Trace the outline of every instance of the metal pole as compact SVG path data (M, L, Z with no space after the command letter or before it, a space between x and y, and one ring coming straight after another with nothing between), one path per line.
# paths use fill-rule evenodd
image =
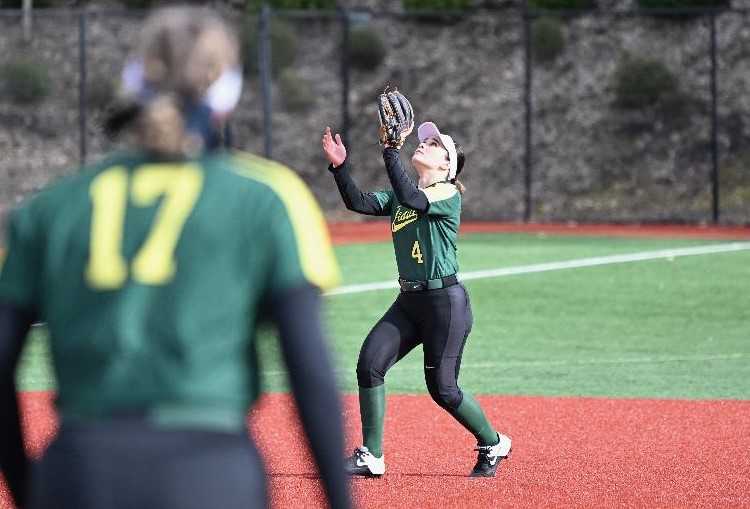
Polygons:
M341 76L341 102L342 114L341 125L342 137L345 144L349 147L349 140L348 135L350 127L349 101L350 89L349 56L350 34L350 21L348 13L345 8L340 8L339 12L342 24L341 57L341 68L340 72Z
M719 155L718 132L717 80L717 44L716 21L716 13L710 14L710 33L711 41L710 45L711 65L711 77L710 81L711 95L711 146L712 168L711 180L712 190L712 222L715 224L719 222L720 216L719 175Z
M26 43L30 42L31 38L32 28L32 8L33 10L32 0L23 0L22 4L23 14L23 19L22 23L23 27L23 38Z
M86 29L87 22L86 11L82 10L79 16L79 135L80 139L79 152L80 164L84 165L86 161L87 151L87 68L86 39Z
M525 147L524 168L525 172L524 179L525 192L524 215L524 222L531 221L533 203L532 196L533 148L532 141L532 83L531 30L531 18L528 11L528 2L524 2L523 18L524 42L524 58L525 72L524 93L525 115Z
M258 57L263 105L264 131L264 156L270 159L272 158L272 94L271 71L271 52L270 29L271 9L265 2L260 12L259 25L259 53Z

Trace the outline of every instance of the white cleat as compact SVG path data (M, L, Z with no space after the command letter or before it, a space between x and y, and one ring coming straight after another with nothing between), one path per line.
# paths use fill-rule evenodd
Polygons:
M353 455L345 460L345 470L350 475L373 476L380 476L384 474L385 470L384 456L379 457L375 457L364 445L355 449Z
M511 451L511 439L507 436L498 433L498 443L490 446L478 446L475 449L478 453L477 461L469 477L494 477L498 466L501 460L509 455Z

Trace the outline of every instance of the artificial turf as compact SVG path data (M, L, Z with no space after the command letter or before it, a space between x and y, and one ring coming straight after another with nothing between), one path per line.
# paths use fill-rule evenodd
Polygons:
M750 251L654 260L467 281L476 321L464 353L460 384L466 391L482 394L637 397L707 399L750 399L750 313L746 282L750 279ZM525 234L463 234L458 245L462 272L707 244L714 242L702 240L552 236ZM340 386L347 392L356 390L355 364L360 345L368 331L395 298L396 290L375 291L326 297L326 318ZM396 271L390 242L338 246L336 250L342 269L345 285L393 280ZM44 328L34 330L18 373L21 390L45 390L55 387L49 368ZM420 349L416 349L389 372L386 381L390 393L425 393ZM285 375L272 334L266 333L259 340L266 391L286 391Z

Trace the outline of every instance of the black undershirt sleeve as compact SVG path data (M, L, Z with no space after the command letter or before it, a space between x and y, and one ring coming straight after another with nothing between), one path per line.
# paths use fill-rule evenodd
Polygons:
M0 301L0 419L3 431L0 435L0 467L17 506L22 507L25 502L28 480L29 461L25 453L15 381L16 369L25 338L32 323L33 314L12 305Z
M267 309L278 328L284 360L288 370L290 383L313 455L317 463L326 492L333 509L350 508L351 504L344 467L344 452L342 410L338 390L335 383L333 368L324 339L320 315L320 292L316 287L305 285L273 296Z
M429 202L425 193L416 186L406 173L403 167L400 156L399 150L395 148L389 147L384 149L383 156L389 180L397 200L401 204L415 210L420 213L424 213L428 211L429 207Z
M357 186L350 174L350 168L347 159L338 167L333 167L333 165L329 165L328 169L334 176L338 188L347 209L363 214L379 216L387 214L376 198L371 193L363 193Z

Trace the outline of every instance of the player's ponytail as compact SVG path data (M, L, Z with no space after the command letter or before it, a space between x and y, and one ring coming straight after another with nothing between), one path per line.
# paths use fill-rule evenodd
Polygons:
M137 134L139 145L148 152L166 155L186 155L192 152L189 139L186 135L184 118L175 97L167 94L161 94L151 101L140 113Z
M457 158L457 166L456 177L460 174L463 169L465 161L465 154L463 150L462 146L456 143L455 146ZM462 182L456 178L450 180L456 187L459 193L463 194L466 190L466 189Z
M112 136L127 127L133 127L138 145L147 152L166 157L193 157L202 150L210 139L207 132L212 130L213 112L206 100L209 90L227 71L239 65L239 47L236 37L216 15L202 9L173 7L159 10L149 18L140 33L138 47L127 64L123 73L124 96L105 122L105 130Z

